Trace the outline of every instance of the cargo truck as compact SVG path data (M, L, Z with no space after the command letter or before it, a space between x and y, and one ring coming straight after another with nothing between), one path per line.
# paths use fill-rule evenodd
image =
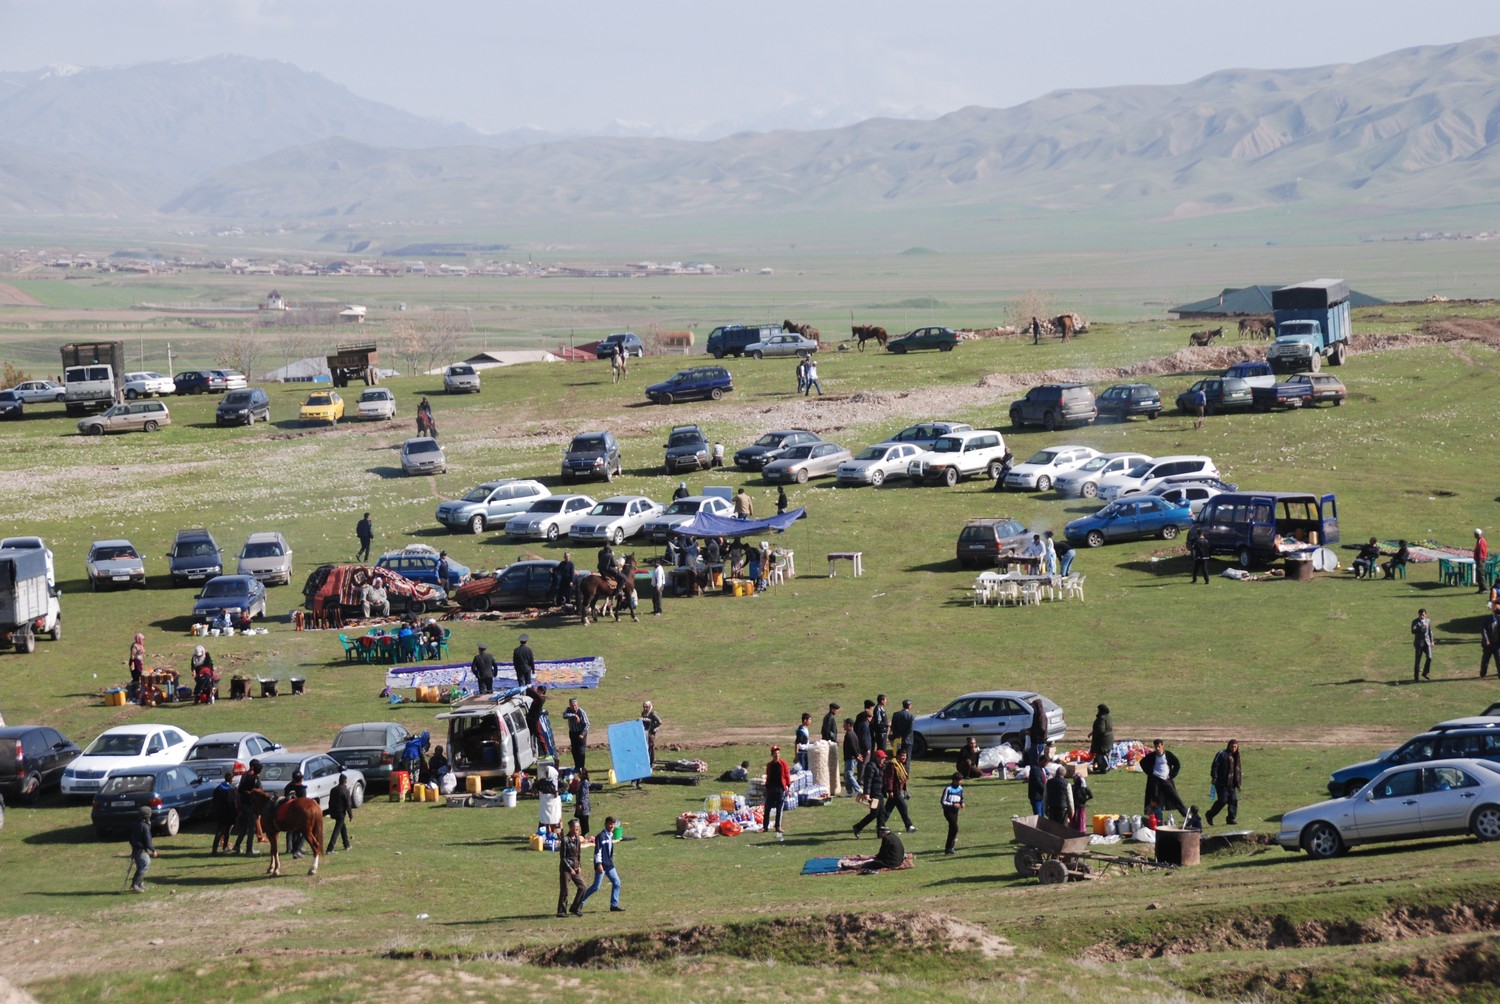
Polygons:
M0 644L10 645L19 652L30 653L34 651L37 633L47 633L54 641L61 638L60 608L57 589L49 584L47 552L34 548L0 548Z
M341 388L346 387L355 380L363 380L367 386L377 385L378 379L375 370L378 359L377 346L373 344L341 344L336 347L335 353L325 357L334 386Z
M120 400L124 377L124 343L117 342L71 343L62 346L60 354L63 368L64 400L67 412L72 415L107 409Z
M1348 282L1342 279L1318 279L1277 289L1272 292L1276 338L1267 350L1267 360L1278 373L1318 372L1324 360L1335 367L1344 363L1351 331Z

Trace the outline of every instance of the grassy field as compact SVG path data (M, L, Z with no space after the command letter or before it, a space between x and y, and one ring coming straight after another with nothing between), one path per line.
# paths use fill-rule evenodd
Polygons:
M789 987L832 999L888 992L929 1000L1070 999L1107 990L1141 999L1494 999L1500 872L1492 847L1464 839L1362 851L1322 864L1260 844L1209 855L1200 868L1044 889L1013 874L1008 816L1025 810L1023 786L987 780L971 786L958 856L945 858L936 800L950 760L922 761L913 784L915 870L872 878L800 878L805 858L857 852L851 802L790 813L785 845L755 836L693 843L671 839L673 818L724 785L611 790L594 807L627 821L619 858L628 913L553 920L553 859L524 850L535 806L490 812L373 802L355 819L353 852L330 859L319 878L261 879L260 864L207 857L201 824L162 842L149 897L119 897L124 847L94 839L86 807L56 799L10 809L0 840L0 912L19 941L0 971L44 1000L185 999L211 980L226 1001L292 994L347 1001L447 994L782 999ZM465 657L481 640L502 653L527 629L541 658L603 655L610 668L603 687L581 696L596 724L629 718L650 697L666 720L663 739L720 771L791 737L800 713L887 693L927 712L969 688L1032 687L1060 702L1080 745L1097 701L1111 704L1120 738L1168 737L1184 761L1184 797L1202 802L1211 753L1233 735L1247 750L1242 823L1269 834L1283 811L1320 798L1328 773L1445 718L1479 712L1496 694L1477 674L1479 597L1438 583L1429 564L1399 583L1228 581L1190 587L1182 548L1152 540L1080 554L1087 603L975 610L952 547L965 518L1005 514L1054 530L1091 506L1044 497L896 484L870 491L813 484L789 492L811 514L781 540L797 552L798 578L755 599L668 600L665 618L621 623L455 621L452 650ZM694 420L732 449L768 428L803 425L856 449L925 417L1003 423L1009 401L1041 375L1084 371L1102 389L1112 368L1169 356L1195 325L1146 321L1102 325L1073 343L976 342L948 355L831 354L820 363L826 398L793 398L791 363L736 361L728 400L663 409L642 404L640 386L673 372L679 360L645 359L616 387L601 364L488 370L481 396L447 399L432 378L398 378L401 422L308 430L293 420L305 388L272 386L273 425L218 430L211 398L169 399L175 423L159 434L83 439L57 408L0 428L0 533L42 533L56 553L67 633L30 656L5 654L0 703L8 722L45 721L84 741L111 724L165 718L195 733L254 728L296 748L322 748L343 723L386 718L433 728L432 710L380 701L381 669L345 663L332 632L292 633L280 618L300 600L297 585L272 589L270 635L213 641L221 668L310 678L307 697L155 710L103 707L98 691L122 680L130 635L144 629L151 663L186 667L191 591L167 587L162 556L177 528L207 526L231 555L251 529L281 528L293 543L299 572L352 557L358 514L375 513L378 548L431 542L478 570L565 548L443 533L431 516L437 503L493 476L537 476L559 491L558 451L572 432L608 426L625 442L625 478L583 490L668 496L678 480L659 473L665 427ZM1185 418L1006 436L1019 458L1053 441L1154 453L1207 453L1240 486L1337 492L1344 539L1409 537L1463 546L1495 513L1488 400L1499 359L1488 345L1458 341L1359 354L1341 372L1352 394L1344 408L1214 418L1198 433ZM800 301L783 275L765 314L835 318L849 292L915 325L949 309L980 324L985 306L974 285L935 295L923 275L898 281L850 266L847 280L816 277ZM662 296L665 316L738 316L756 306L748 277L723 306L689 282L611 286L601 317L620 318ZM150 589L92 594L81 575L90 540L127 536L149 557ZM440 478L404 479L395 456L420 395L431 396L451 469ZM1437 686L1408 687L1408 623L1419 605L1431 610L1438 631ZM152 937L218 930L225 913L250 922L221 938L194 937L191 962L154 966ZM1413 331L1426 314L1500 312L1459 305L1386 311L1355 324L1360 332ZM1116 773L1096 780L1098 812L1139 812L1142 778ZM518 294L513 308L527 319L578 309L572 286ZM863 550L866 576L824 578L824 553ZM688 481L748 487L760 513L773 508L774 489L734 473ZM14 359L45 361L53 343L13 333ZM1170 398L1197 376L1182 372L1150 379ZM80 972L79 945L97 946L98 964ZM139 287L140 301L177 294Z

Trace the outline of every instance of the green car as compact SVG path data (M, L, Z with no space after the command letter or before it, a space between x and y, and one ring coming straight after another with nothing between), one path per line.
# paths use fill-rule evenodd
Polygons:
M919 328L889 342L886 350L896 354L903 354L909 351L921 349L936 349L943 352L950 351L959 343L958 335L951 328L934 326Z

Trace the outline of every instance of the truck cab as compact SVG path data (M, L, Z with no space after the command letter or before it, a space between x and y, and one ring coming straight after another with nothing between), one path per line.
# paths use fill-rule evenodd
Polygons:
M1319 279L1276 289L1272 293L1276 338L1267 350L1267 361L1277 373L1318 372L1325 358L1331 365L1342 365L1346 357L1351 330L1348 282L1342 279Z
M450 710L436 717L447 724L447 746L453 770L460 783L469 775L498 780L503 775L515 775L536 763L537 754L534 736L526 727L526 714L531 699L523 694L482 694L461 700L451 706Z
M1332 545L1340 540L1336 497L1332 494L1321 495L1299 492L1232 492L1215 496L1204 504L1189 537L1190 542L1206 536L1213 554L1232 554L1243 569L1277 560L1283 552L1277 546L1278 539L1311 547Z

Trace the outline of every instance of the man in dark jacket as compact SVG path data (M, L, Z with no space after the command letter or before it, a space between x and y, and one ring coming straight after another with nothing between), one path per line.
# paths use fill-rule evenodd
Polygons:
M527 687L524 693L530 700L526 713L526 722L528 730L535 736L537 755L541 757L556 754L549 747L546 735L540 724L544 713L547 696L547 688L545 684L535 684Z
M1206 533L1196 533L1190 544L1190 552L1193 559L1191 584L1196 584L1199 575L1202 575L1204 584L1209 584L1208 560L1211 554L1211 547Z
M494 657L489 653L486 644L479 644L476 655L471 663L471 670L477 680L478 694L493 694L493 683L496 667Z
M581 707L576 698L571 698L563 714L568 730L571 753L575 769L582 770L586 767L586 752L590 723L587 713Z
M763 828L768 831L772 829L772 819L773 813L775 818L774 830L778 835L778 841L782 832L782 809L787 789L790 783L789 767L786 761L782 759L779 746L771 746L771 758L766 765L765 798Z
M1419 610L1417 617L1411 622L1410 631L1413 637L1414 651L1413 682L1418 682L1418 679L1430 679L1430 674L1434 642L1431 621L1425 608Z
M902 708L891 717L890 736L898 751L908 750L914 722L914 714L911 710L912 701L906 698L902 702Z
M852 827L855 837L861 834L864 827L872 822L883 827L885 817L884 802L885 784L888 772L886 765L887 754L882 750L876 750L865 766L863 781L864 793L870 798L870 808L866 816Z
M529 647L529 634L523 632L518 638L518 644L512 654L512 661L519 685L523 687L531 686L534 675L534 653Z
M871 733L876 748L889 750L890 726L890 720L889 713L886 707L887 696L879 693L871 713Z
M597 553L597 570L600 575L613 579L616 574L616 561L612 546L606 542Z
M1046 767L1050 762L1050 758L1043 755L1038 763L1032 765L1029 769L1027 783L1027 798L1036 815L1045 816L1045 800L1047 776Z
M237 791L238 797L237 801L239 814L238 831L232 853L241 853L242 842L244 846L244 853L252 856L256 854L257 830L257 811L253 800L247 797L250 791L262 788L260 777L262 765L258 759L252 759L247 772L240 777Z
M1145 794L1145 811L1149 812L1155 807L1158 812L1171 808L1187 816L1187 810L1175 786L1175 778L1180 770L1180 763L1173 753L1166 751L1163 739L1155 739L1152 751L1141 758L1140 766L1147 779Z
M1486 677L1488 668L1492 659L1496 661L1497 677L1500 677L1500 614L1492 613L1491 617L1485 620L1481 628L1481 644L1482 652L1481 659L1480 678Z
M347 851L350 847L350 840L347 827L347 821L352 819L354 809L352 792L348 786L346 775L340 773L337 786L330 792L328 811L335 824L326 842L326 852L332 854L335 850L334 844L342 837L342 848Z
M559 897L557 907L557 917L566 917L569 911L575 916L582 916L582 902L585 886L581 875L582 838L579 820L575 819L570 822L568 831L559 842ZM568 902L569 882L574 886L574 895L570 908Z
M229 852L231 831L239 813L237 794L233 784L233 769L226 769L223 777L214 790L211 806L211 811L215 826L215 832L211 854L218 855L222 849L225 853Z
M845 719L842 742L845 795L852 798L863 793L862 786L859 781L862 761L859 743L854 730L854 723L852 719Z
M368 561L373 540L373 525L370 512L366 512L356 526L356 534L360 545L355 558L361 562Z
M145 892L145 879L151 860L157 857L151 831L151 821L152 811L149 806L141 806L140 817L133 825L130 831L129 839L134 870L131 892L141 893Z
M878 830L880 841L880 846L875 856L861 867L865 870L896 869L904 865L906 854L903 844L898 834L887 828L881 826Z
M1222 809L1227 809L1226 823L1235 826L1238 809L1238 795L1242 778L1239 745L1237 740L1230 740L1224 749L1216 754L1211 766L1211 779L1215 789L1215 800L1206 814L1206 821L1213 826L1215 815Z
M1032 716L1028 733L1029 749L1029 758L1032 763L1036 763L1045 752L1048 742L1048 723L1046 710L1041 698L1036 698L1031 702Z
M1097 706L1097 711L1090 734L1090 772L1104 774L1110 770L1109 754L1114 744L1114 736L1110 708L1102 703Z
M855 733L860 746L861 756L867 764L870 760L874 749L872 723L872 710L874 706L874 701L866 700L864 704L864 709L855 717Z
M840 705L835 702L831 702L821 724L820 739L831 742L837 742L840 737L840 731L837 713L840 709Z
M554 606L563 606L572 601L574 597L574 580L576 576L576 568L569 552L565 552L561 561L554 567L552 575L552 589L554 597Z
M1044 784L1044 808L1046 818L1056 823L1066 825L1073 813L1073 804L1071 781L1060 767Z

